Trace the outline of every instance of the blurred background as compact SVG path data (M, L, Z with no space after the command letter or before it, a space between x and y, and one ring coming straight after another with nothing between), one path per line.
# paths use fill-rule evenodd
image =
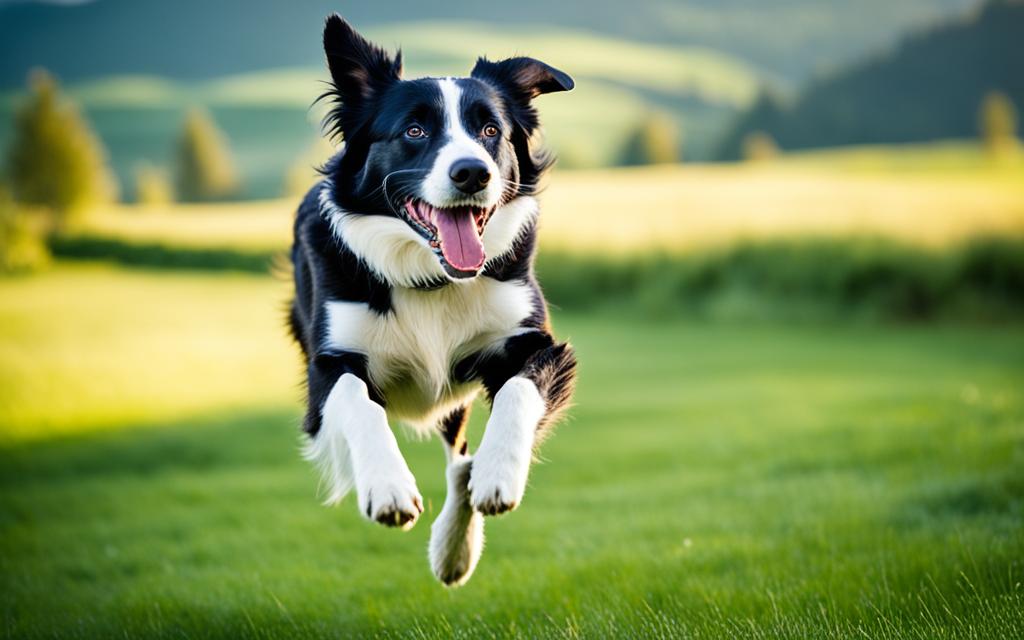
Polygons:
M333 3L316 1L0 0L0 633L5 637L99 636L688 637L719 636L1014 637L1024 633L1024 161L1018 118L1024 106L1024 2L1017 0L695 0ZM290 285L281 261L298 201L335 148L319 134L326 75L320 42L323 17L338 10L370 39L404 53L406 76L467 74L477 56L533 55L573 75L575 91L538 98L547 143L560 157L543 197L539 271L559 332L580 352L581 378L574 416L546 446L522 510L489 523L488 551L469 586L449 593L433 583L424 556L429 524L444 498L439 445L400 439L428 505L423 523L405 535L361 523L350 501L333 510L318 507L316 474L297 456L302 367L283 327ZM471 438L478 441L487 411L477 407Z

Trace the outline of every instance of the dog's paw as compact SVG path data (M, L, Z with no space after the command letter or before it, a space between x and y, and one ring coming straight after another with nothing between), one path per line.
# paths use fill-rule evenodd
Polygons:
M522 501L528 476L530 460L529 456L519 456L505 452L497 452L481 448L474 456L468 487L470 492L470 503L475 510L487 515L498 515L515 509Z
M467 582L479 561L483 545L483 532L484 524L482 515L471 507L467 488L470 469L469 457L452 462L447 469L448 491L442 510L432 525L429 547L429 558L432 571L439 581L449 587L457 587Z
M397 527L403 530L411 529L424 509L422 499L411 474L396 474L389 476L381 476L368 481L358 489L360 511L368 519L390 527Z

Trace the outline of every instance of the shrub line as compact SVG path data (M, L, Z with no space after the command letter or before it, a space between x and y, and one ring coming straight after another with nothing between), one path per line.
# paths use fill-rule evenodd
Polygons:
M569 310L617 307L652 315L678 314L717 319L810 319L833 318L920 320L942 319L997 320L1024 318L1024 237L977 237L943 249L928 249L878 237L773 239L681 254L664 253L646 256L609 256L542 250L536 265L540 281L555 306ZM270 273L283 254L276 251L172 246L158 243L137 243L95 234L54 237L53 254L67 260L102 260L149 268Z

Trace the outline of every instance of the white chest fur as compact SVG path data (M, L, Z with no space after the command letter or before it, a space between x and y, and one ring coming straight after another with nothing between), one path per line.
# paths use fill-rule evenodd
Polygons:
M458 403L464 401L478 390L477 385L454 385L451 380L451 369L457 361L473 352L499 346L502 339L521 331L519 324L535 310L532 292L526 285L480 277L471 281L453 283L438 290L424 291L399 287L392 290L391 310L384 314L375 313L364 303L331 301L326 303L328 322L328 347L367 355L368 372L372 382L384 394L389 414L416 426L430 427Z

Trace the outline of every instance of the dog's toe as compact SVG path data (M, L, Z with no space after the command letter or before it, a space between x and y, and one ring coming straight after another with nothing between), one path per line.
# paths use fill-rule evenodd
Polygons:
M418 517L419 512L410 512L395 508L393 509L386 509L378 512L374 517L375 521L386 526L400 528L404 528L413 524Z
M499 515L517 509L522 491L517 491L514 484L506 479L491 476L489 477L475 477L470 486L470 502L473 508L483 514L488 516Z
M368 519L389 527L393 527L405 530L410 529L423 511L423 503L414 482L381 482L370 487L365 494L363 513Z
M518 503L514 498L503 496L501 490L495 490L492 494L476 501L474 505L476 509L485 515L493 516L502 514L517 509Z

